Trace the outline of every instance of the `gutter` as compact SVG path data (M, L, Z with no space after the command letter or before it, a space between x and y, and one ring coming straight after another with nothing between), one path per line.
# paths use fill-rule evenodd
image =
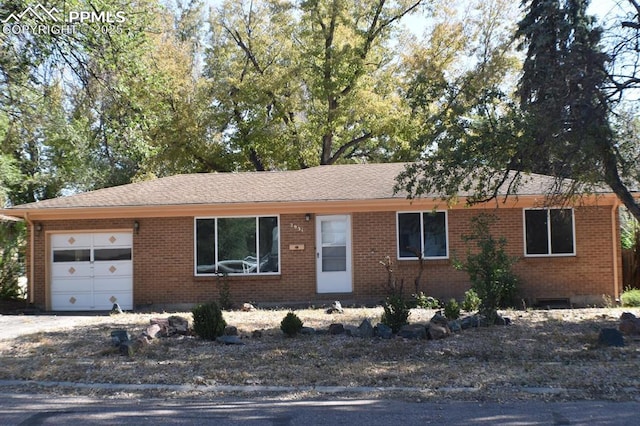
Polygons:
M29 260L30 258L28 275L29 297L29 303L32 304L35 302L34 287L34 274L35 254L35 250L34 246L35 242L35 226L33 222L29 219L29 215L26 211L24 214L24 219L28 225L30 238L29 243L30 253Z
M620 241L619 232L620 230L619 221L616 215L618 213L618 209L621 204L619 200L618 202L614 203L611 210L612 236L613 277L613 289L614 301L619 301L620 295L620 286L619 279L620 281L618 266L618 253L620 246Z

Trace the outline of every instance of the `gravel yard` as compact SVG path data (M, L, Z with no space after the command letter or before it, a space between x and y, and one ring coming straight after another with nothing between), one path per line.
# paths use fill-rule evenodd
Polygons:
M640 400L640 341L626 336L624 347L601 347L596 344L601 327L616 327L623 309L574 309L570 310L510 311L502 313L513 321L511 325L465 330L443 340L367 339L322 333L287 338L278 328L286 310L258 310L254 312L223 312L227 323L238 328L244 345L224 345L190 336L184 336L155 339L132 357L122 356L112 344L110 332L123 327L136 337L146 328L151 318L165 318L175 313L131 313L97 316L0 316L0 380L59 381L81 383L159 384L174 385L260 385L264 386L410 388L408 397L425 399L448 398L487 400L546 399L577 400L581 399ZM365 317L375 324L380 319L381 308L347 308L343 314L330 315L319 309L295 311L306 326L325 331L332 322L358 326ZM414 309L409 322L428 322L435 311ZM253 337L254 330L262 330L261 337ZM176 313L190 319L191 313Z

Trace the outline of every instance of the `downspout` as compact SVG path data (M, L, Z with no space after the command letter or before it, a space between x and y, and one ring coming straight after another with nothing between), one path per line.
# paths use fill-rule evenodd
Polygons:
M25 211L24 217L29 229L30 238L29 242L30 254L30 259L28 276L29 296L29 303L32 304L35 302L34 295L34 276L35 250L34 246L35 242L35 230L34 223L29 219L28 215Z
M619 291L619 283L618 258L618 252L620 243L619 232L619 224L617 227L618 221L616 215L618 208L620 205L620 201L617 201L613 204L611 213L612 231L612 244L613 267L614 301L619 301L620 294Z

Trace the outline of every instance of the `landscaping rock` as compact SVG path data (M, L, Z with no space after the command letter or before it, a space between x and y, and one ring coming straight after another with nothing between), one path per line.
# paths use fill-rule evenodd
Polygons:
M305 335L314 335L316 332L315 328L303 326L299 333Z
M356 326L352 325L345 325L344 328L344 334L351 337L357 337L358 335L358 330Z
M224 335L216 338L216 342L222 343L226 345L244 345L245 343L241 340L239 336L235 335Z
M115 330L111 331L111 339L113 344L117 347L121 345L123 343L130 340L130 336L129 332L125 330L119 329L120 330Z
M480 323L479 317L476 315L472 315L474 316L468 316L460 320L460 325L463 330L474 327L479 327Z
M256 309L252 304L248 303L244 303L242 307L242 311L247 312L251 312L256 311Z
M368 319L364 319L360 325L357 330L358 337L366 338L370 338L374 337L374 330L372 325Z
M385 324L379 323L378 323L374 329L375 336L377 336L383 339L391 339L393 336L393 332L391 328Z
M146 329L143 334L151 339L158 338L156 337L161 337L162 333L162 327L158 324L150 324Z
M494 323L496 325L510 325L511 323L511 322L510 318L506 317L502 317L501 315L497 315Z
M455 320L453 321L449 321L447 325L449 329L450 329L452 333L457 333L462 331L462 327L460 322L459 320Z
M334 323L330 325L328 330L329 334L334 335L344 334L345 333L345 329L343 325L343 324L338 323Z
M447 325L443 325L436 323L430 323L427 330L429 338L433 340L443 339L451 335L451 331Z
M181 335L189 335L190 333L189 322L186 318L179 316L174 315L167 318L170 329L175 330L175 333Z
M397 334L400 337L408 339L427 339L427 329L425 325L421 324L407 324L402 327Z
M439 312L437 312L430 320L430 324L437 324L443 326L447 326L448 322L448 319L443 315Z
M237 336L238 334L238 332L237 327L229 325L227 326L226 326L223 332L223 335L228 336Z
M623 333L627 335L640 335L640 319L631 313L627 312L623 312L620 318L619 330Z
M114 303L112 309L110 313L113 314L122 314L123 312L123 311L119 305L120 304Z
M338 313L344 313L344 311L339 301L334 301L330 308L328 308L326 312L329 314Z
M602 346L610 347L612 346L616 347L620 347L624 346L624 339L622 333L618 330L614 328L604 328L600 330L598 339L598 343Z
M254 330L252 333L252 338L257 339L262 338L263 336L263 331L261 330Z

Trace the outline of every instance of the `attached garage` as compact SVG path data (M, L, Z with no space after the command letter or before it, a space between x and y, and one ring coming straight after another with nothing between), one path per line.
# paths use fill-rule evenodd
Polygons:
M120 232L96 232L94 233L74 233L54 234L50 235L50 293L51 309L57 311L110 310L116 302L123 309L133 309L133 275L132 252L132 234Z

